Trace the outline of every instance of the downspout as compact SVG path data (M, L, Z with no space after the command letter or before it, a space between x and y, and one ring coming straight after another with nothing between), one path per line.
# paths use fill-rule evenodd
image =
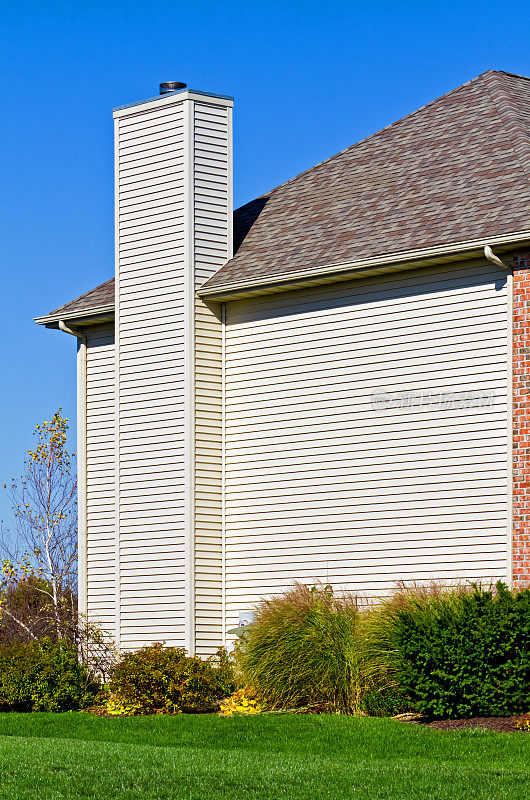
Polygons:
M77 371L77 457L78 479L78 611L83 615L87 615L87 509L86 486L86 396L87 374L87 337L82 333L68 327L63 320L58 320L58 326L61 331L76 337L79 341Z
M514 423L513 400L513 315L514 311L513 298L513 269L511 264L506 264L494 254L490 246L486 245L484 249L484 254L487 260L494 264L503 268L508 271L507 286L508 343L507 352L507 374L508 378L507 393L508 428L507 435L507 452L508 500L507 562L507 581L509 588L513 586L513 475L513 427Z
M500 258L493 253L492 248L488 245L484 245L484 254L487 260L494 264L503 268L510 271L510 266L505 264Z
M63 320L58 320L58 326L60 330L66 333L74 336L81 340L85 347L87 342L87 337L79 331L75 331L67 326Z

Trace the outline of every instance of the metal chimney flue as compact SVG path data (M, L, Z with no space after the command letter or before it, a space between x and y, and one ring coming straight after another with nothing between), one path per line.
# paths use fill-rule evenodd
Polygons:
M160 95L164 95L181 89L185 89L188 85L186 83L171 81L169 82L163 82L159 84Z

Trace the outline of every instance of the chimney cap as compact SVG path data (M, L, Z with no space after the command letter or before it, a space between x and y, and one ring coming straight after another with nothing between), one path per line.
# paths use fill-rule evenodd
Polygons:
M183 89L187 88L187 84L180 82L170 81L168 82L163 82L159 84L160 95L162 95Z

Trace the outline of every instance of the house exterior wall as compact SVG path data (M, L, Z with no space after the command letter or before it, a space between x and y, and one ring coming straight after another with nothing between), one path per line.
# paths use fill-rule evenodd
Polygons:
M506 271L481 260L229 302L226 309L226 401L225 544L227 628L238 624L238 615L262 596L277 593L296 580L309 582L317 579L363 593L384 596L398 580L510 579L508 538L511 534L509 515L508 291Z
M116 468L116 556L119 579L116 609L116 638L123 649L134 649L150 642L165 639L168 644L183 644L185 636L186 547L185 536L186 491L185 484L185 315L185 262L186 258L184 148L185 111L183 103L146 109L135 107L115 120L116 144L116 370L117 393Z
M184 92L115 111L116 187L116 338L115 545L117 588L115 610L115 636L123 650L162 640L203 653L220 645L221 617L219 562L221 555L221 393L220 389L221 325L219 314L196 300L195 289L232 255L228 221L231 217L231 100ZM209 601L195 599L209 585ZM208 559L204 552L206 541L212 548Z
M513 556L513 582L516 589L530 586L530 400L528 368L530 361L530 251L522 251L514 254L513 261L513 540L512 544Z
M221 305L214 303L205 303L196 296L194 334L195 348L194 397L195 419L195 467L194 508L195 531L194 600L195 651L198 655L210 655L223 643L222 612L223 604L222 581L222 401L223 390ZM232 124L230 108L219 109L197 102L194 107L194 262L195 289L199 288L232 254Z
M79 550L86 556L79 570L83 572L84 581L80 579L80 590L84 583L83 596L80 600L80 606L85 609L90 619L100 624L105 632L114 633L116 585L115 560L114 497L115 489L115 454L114 449L115 427L114 358L114 326L95 326L86 330L86 352L79 361L79 370L86 370L86 398L79 398L86 403L79 416L86 423L84 455L84 471L86 475L85 492L85 546Z
M196 347L195 396L195 635L195 652L200 655L211 655L223 642L223 613L222 559L223 549L222 524L223 477L222 470L222 447L223 441L222 418L222 335L220 306L210 308L197 299L195 335Z

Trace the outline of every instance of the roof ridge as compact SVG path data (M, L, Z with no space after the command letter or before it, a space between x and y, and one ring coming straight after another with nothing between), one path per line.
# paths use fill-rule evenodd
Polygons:
M527 129L520 119L514 98L510 95L499 76L503 75L509 77L530 81L530 78L507 72L490 70L480 75L483 79L496 112L510 136L510 146L526 178L530 184L530 129ZM494 85L498 96L496 96L490 84Z
M260 197L270 196L275 192L296 181L310 172L317 169L347 152L365 143L384 132L408 120L424 110L468 86L477 82L485 76L489 74L499 74L503 71L487 70L429 102L400 118L338 152L321 161L273 188L263 193ZM528 81L530 78L513 74L516 77L523 77ZM508 75L513 73L503 73ZM237 210L245 206L241 206Z
M503 74L508 76L530 81L530 76L526 76L518 73L515 73L504 70L488 70L476 77L484 76L489 73L496 74Z

